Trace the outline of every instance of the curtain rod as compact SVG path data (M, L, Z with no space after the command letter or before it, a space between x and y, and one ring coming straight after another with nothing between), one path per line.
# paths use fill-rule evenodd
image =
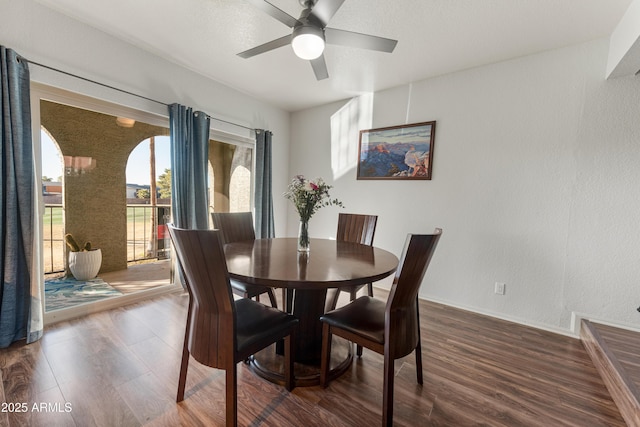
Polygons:
M171 105L145 96L109 85L68 72L49 66L33 61L23 57L18 57L28 63L79 79L120 92L156 103L168 107ZM255 131L255 129L225 120L217 118L205 113L210 119L246 129L251 131Z

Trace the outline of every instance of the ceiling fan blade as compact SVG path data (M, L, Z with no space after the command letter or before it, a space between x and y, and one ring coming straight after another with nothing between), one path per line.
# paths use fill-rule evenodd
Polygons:
M323 27L327 25L329 21L334 15L344 2L344 0L318 0L316 4L313 7L311 13L313 15L321 21L323 25Z
M253 48L237 54L239 56L246 59L287 45L291 44L291 35L287 35L282 37Z
M326 43L359 48L380 51L390 53L396 48L397 40L390 39L359 33L331 28L325 28L325 35Z
M328 78L328 72L325 60L324 55L322 55L317 58L313 60L310 60L310 62L317 80L322 80Z
M265 0L246 0L251 4L269 15L279 21L291 28L298 24L298 19L288 14L272 4Z

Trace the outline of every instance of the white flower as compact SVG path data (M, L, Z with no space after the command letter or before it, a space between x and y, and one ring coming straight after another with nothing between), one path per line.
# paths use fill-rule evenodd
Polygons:
M322 207L334 205L342 207L342 203L337 199L331 199L329 193L332 186L326 184L324 180L318 178L314 181L305 179L303 175L298 175L289 183L288 190L284 194L285 197L293 202L300 216L301 220L308 221L315 212Z

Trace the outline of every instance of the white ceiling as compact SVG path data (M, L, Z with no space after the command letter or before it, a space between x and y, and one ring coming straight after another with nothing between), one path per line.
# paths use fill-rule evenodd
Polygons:
M247 60L237 57L237 53L290 33L289 28L243 0L37 0L42 4L192 70L289 111L293 111L452 72L609 36L633 0L347 0L329 23L330 27L376 35L399 40L394 52L389 54L331 45L324 51L330 78L317 82L309 62L296 58L289 45ZM272 4L297 18L302 10L298 0L269 0Z

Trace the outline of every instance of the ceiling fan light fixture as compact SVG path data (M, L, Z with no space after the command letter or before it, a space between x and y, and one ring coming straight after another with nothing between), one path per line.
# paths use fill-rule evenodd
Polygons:
M321 56L325 47L325 42L323 30L317 27L309 25L303 25L294 29L293 36L291 44L295 54L300 58L306 60L312 60Z

